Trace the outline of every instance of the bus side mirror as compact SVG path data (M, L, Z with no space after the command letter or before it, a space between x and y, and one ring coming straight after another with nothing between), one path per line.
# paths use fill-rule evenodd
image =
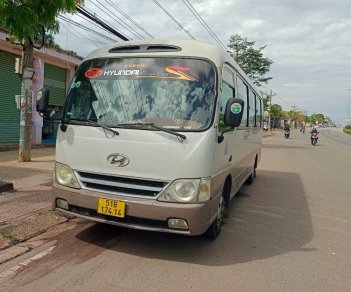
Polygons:
M49 89L45 88L43 88L37 92L36 97L36 111L39 113L44 115L46 113L49 106Z
M222 143L224 139L224 133L231 131L236 127L240 126L242 119L244 108L244 101L240 99L236 98L229 98L227 102L224 115L224 121L225 125L229 126L230 128L231 129L221 132L221 134L218 138L218 143Z
M232 127L233 128L238 127L241 123L242 118L244 109L244 101L238 98L231 98L227 101L224 118L224 123L228 126Z

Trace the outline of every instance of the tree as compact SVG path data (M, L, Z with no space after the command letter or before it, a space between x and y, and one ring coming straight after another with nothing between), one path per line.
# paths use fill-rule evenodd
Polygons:
M262 52L267 46L262 46L258 48L254 48L255 42L253 41L248 41L247 39L236 34L230 37L228 48L230 48L229 53L235 60L247 75L252 79L255 84L259 86L263 83L267 83L273 77L265 77L264 75L268 73L273 62L268 57L264 57Z
M277 104L273 104L271 107L271 114L273 118L281 118L283 115L283 110L281 106L282 105Z
M320 113L316 113L318 114L312 114L310 118L311 122L315 124L321 124L323 123L325 119L324 114Z
M273 119L273 128L275 128L278 121L279 124L279 120L283 117L283 110L281 105L277 104L272 104L271 107L270 112L271 116Z
M21 94L24 98L26 106L21 110L19 156L19 160L23 162L31 160L30 154L31 150L32 105L32 79L33 71L32 67L33 57L33 52L34 48L40 48L44 42L46 32L55 33L59 31L59 23L56 18L58 14L66 12L73 13L76 9L76 4L83 4L84 0L57 0L53 1L41 0L23 0L19 1L9 0L0 0L0 26L4 28L9 32L10 40L18 42L23 46L23 58L22 62L23 68Z
M269 111L272 97L270 95L266 94L267 95L264 95L262 99L263 103L264 110L267 111L265 110Z

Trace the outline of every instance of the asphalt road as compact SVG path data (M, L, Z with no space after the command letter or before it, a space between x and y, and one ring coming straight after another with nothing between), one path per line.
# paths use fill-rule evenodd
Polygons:
M68 226L65 232L53 236L47 243L16 259L0 266L0 291L329 291L351 291L351 136L347 136L336 129L322 129L317 146L312 146L309 141L309 134L293 131L290 139L286 140L281 132L264 139L262 158L254 184L243 188L230 204L230 217L226 220L221 236L212 242L201 237L194 238L116 228L79 220Z

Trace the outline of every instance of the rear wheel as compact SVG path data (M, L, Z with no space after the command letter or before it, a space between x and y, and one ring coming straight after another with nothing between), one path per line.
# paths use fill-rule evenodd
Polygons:
M245 184L249 185L253 184L254 180L254 179L256 176L256 163L257 159L255 162L254 168L252 172L248 178L246 179Z
M254 176L255 169L246 180L245 183L245 184L249 185L253 184L255 174Z

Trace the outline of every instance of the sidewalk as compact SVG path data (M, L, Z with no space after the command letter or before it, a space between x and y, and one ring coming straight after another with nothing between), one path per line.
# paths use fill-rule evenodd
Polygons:
M14 190L12 191L0 193L0 250L5 248L15 243L23 241L46 230L48 228L52 226L65 221L65 218L51 211L51 188L55 158L55 147L44 147L31 150L31 162L18 162L18 150L0 151L0 179L4 180L13 184Z

